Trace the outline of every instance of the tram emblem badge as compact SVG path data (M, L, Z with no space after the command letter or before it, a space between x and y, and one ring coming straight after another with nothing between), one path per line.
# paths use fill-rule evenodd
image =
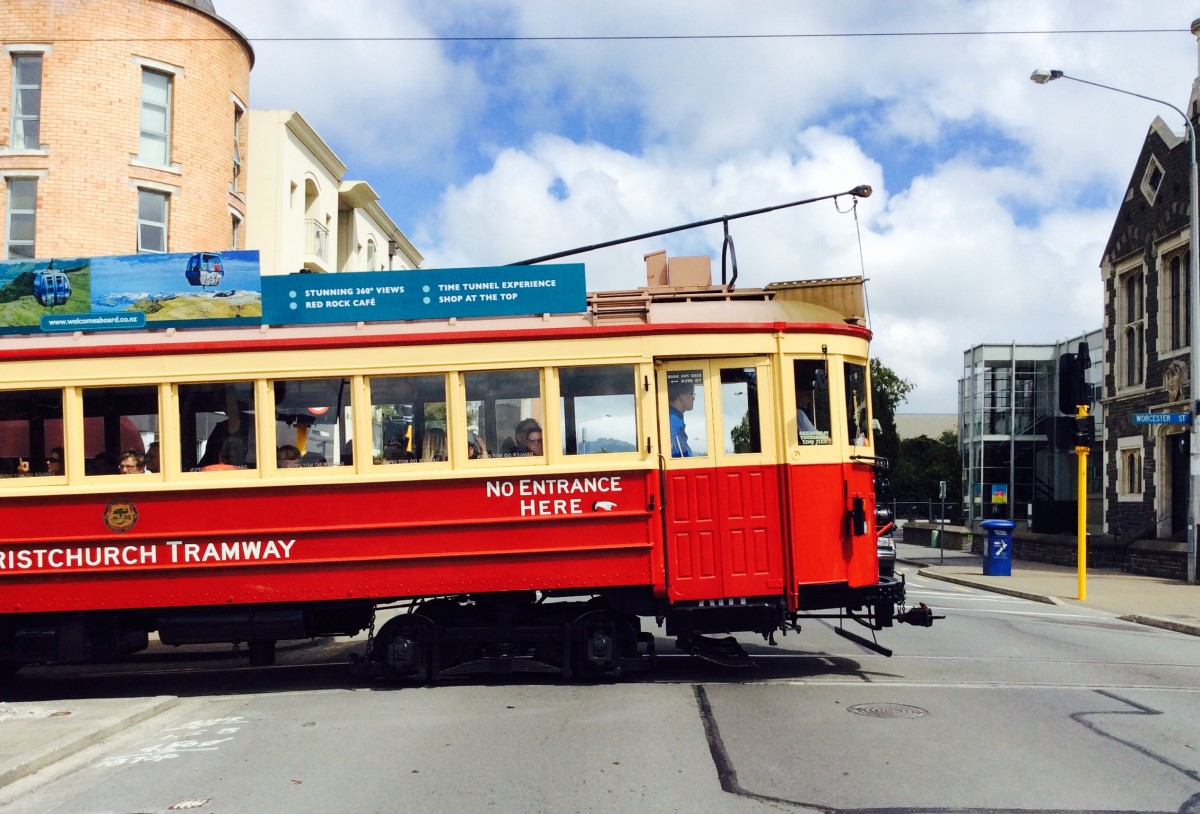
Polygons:
M106 507L104 513L104 523L112 532L121 533L129 531L136 523L138 519L138 510L134 503L127 501L112 501Z

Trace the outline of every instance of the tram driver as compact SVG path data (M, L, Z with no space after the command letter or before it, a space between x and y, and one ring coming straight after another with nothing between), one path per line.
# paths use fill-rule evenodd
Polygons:
M686 429L686 423L683 414L693 409L695 402L695 386L689 382L668 382L669 422L671 453L672 457L689 457L693 454L688 441Z

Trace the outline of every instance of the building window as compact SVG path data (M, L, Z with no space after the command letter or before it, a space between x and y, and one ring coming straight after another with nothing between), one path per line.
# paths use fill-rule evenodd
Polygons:
M34 259L35 253L37 180L24 178L10 178L7 182L7 205L6 258L10 260Z
M1156 197L1165 176L1164 170L1154 155L1151 154L1140 185L1140 189L1144 196L1151 205L1155 204Z
M10 145L12 149L23 150L37 150L41 149L40 138L40 112L42 77L42 54L14 54L13 59L13 89Z
M165 253L167 249L169 196L165 193L139 188L138 203L138 253Z
M234 104L234 122L232 162L232 176L230 186L230 192L235 194L239 192L240 180L242 169L242 162L240 141L243 117L244 112L241 107Z
M139 153L138 157L140 161L157 166L168 166L170 162L171 110L172 77L168 74L143 68L142 73L142 96Z
M367 266L368 270L372 271L376 270L375 266L376 262L377 252L376 245L373 239L368 239L366 250L367 256Z
M241 218L236 214L231 214L231 250L237 250L239 246L242 223Z
M1165 301L1163 309L1168 321L1164 327L1164 350L1172 351L1181 349L1189 345L1190 318L1189 284L1190 252L1172 255L1164 264L1164 277L1162 284Z
M1118 442L1119 470L1118 481L1118 498L1124 500L1140 500L1143 492L1143 446L1141 437L1121 438Z
M1134 387L1142 384L1144 380L1145 356L1145 333L1144 272L1140 266L1120 277L1118 312L1120 324L1120 355L1120 382L1123 387Z

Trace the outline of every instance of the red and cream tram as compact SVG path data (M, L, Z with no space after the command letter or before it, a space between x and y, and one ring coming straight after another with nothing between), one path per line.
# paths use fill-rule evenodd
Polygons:
M758 290L709 285L701 278L588 296L585 313L379 323L23 336L0 339L0 428L5 456L0 481L0 664L9 673L23 664L106 660L146 647L150 633L166 644L247 642L253 663L270 663L276 641L373 631L365 661L374 669L425 680L474 669L552 669L567 675L611 676L652 663L654 641L638 620L657 617L683 650L721 661L745 659L730 633L795 630L806 617L843 618L877 631L897 620L929 625L925 607L904 611L904 582L878 576L867 330L860 278L773 284ZM400 602L405 610L374 629L376 608Z

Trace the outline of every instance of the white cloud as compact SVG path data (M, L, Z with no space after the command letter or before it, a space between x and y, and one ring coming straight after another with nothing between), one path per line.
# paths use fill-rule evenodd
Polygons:
M907 410L952 413L964 349L983 342L1049 342L1101 326L1100 256L1146 130L1157 113L1178 131L1178 115L1160 105L1063 80L1039 88L1027 79L1032 69L1046 66L1185 106L1197 64L1195 39L1186 31L1196 9L1181 0L1136 4L1114 0L1056 3L869 2L739 3L717 0L647 4L625 0L596 4L451 0L380 3L344 0L336 5L262 0L217 9L250 36L636 36L800 33L806 38L306 43L257 44L251 104L298 108L358 176L372 182L432 266L501 263L660 228L871 184L877 193L858 204L859 223L827 202L732 222L741 284L867 272L876 355L916 385ZM720 226L585 255L591 287L631 287L641 282L643 252L665 247L673 254L709 252L719 275ZM927 36L920 32L1073 30L1081 33ZM1083 33L1102 29L1174 29L1169 33ZM890 32L909 36L815 36Z

